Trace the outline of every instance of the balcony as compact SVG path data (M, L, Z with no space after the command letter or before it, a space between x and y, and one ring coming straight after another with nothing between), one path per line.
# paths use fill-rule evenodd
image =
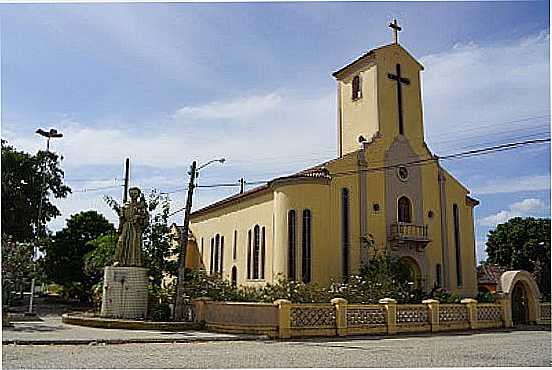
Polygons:
M392 246L396 246L406 244L417 247L417 249L422 249L431 241L428 234L428 225L420 225L409 223L397 222L391 223L390 232L390 241L392 242Z

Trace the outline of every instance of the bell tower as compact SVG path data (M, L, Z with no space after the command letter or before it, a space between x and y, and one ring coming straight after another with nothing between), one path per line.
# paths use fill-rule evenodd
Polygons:
M399 44L398 32L402 30L395 19L389 26L393 33L393 43L371 50L333 74L337 81L338 137L338 157L358 150L363 141L369 141L374 137L382 138L385 142L391 144L397 135L405 136L413 145L422 144L424 139L420 77L423 66L405 49Z

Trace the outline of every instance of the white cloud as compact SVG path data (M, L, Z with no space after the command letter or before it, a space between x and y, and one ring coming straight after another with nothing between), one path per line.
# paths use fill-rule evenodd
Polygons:
M549 118L545 117L549 112L549 33L544 32L505 44L489 46L482 46L475 43L459 44L452 49L438 54L428 55L420 59L426 68L423 74L423 94L425 109L425 127L429 144L436 152L444 151L448 152L468 143L472 144L487 143L491 140L514 138L527 133L534 134L542 132L549 132ZM513 121L537 115L539 118L518 122Z
M273 93L267 95L242 97L223 102L214 102L203 105L195 106L188 106L181 108L176 112L175 117L180 120L231 120L233 121L248 120L267 114L279 107L283 100L279 94Z
M487 259L486 246L486 241L484 240L478 240L480 239L476 240L476 252L477 262L480 263L481 261L485 261Z
M508 210L503 210L497 213L478 220L478 223L483 226L494 227L499 224L508 221L510 218L517 217L536 216L541 214L548 209L545 203L541 199L531 198L527 198L520 202L517 202L510 205Z
M538 191L549 190L551 187L551 180L550 175L533 175L535 176L513 177L497 179L472 187L472 193L475 195L493 194L506 193L512 193L526 191Z

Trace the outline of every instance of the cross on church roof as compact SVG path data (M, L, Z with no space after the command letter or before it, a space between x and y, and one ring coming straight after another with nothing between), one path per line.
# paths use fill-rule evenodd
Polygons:
M398 24L396 19L394 19L392 20L394 21L387 26L393 29L394 41L395 44L398 44L398 32L402 30L402 29Z

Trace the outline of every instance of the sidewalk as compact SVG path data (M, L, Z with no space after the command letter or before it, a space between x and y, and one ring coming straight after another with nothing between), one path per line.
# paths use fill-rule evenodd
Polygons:
M2 344L43 344L86 344L90 345L101 344L144 343L167 343L221 341L233 341L260 340L269 339L265 336L237 334L226 334L192 330L179 332L144 330L106 329L63 324L60 316L48 316L40 318L44 321L30 322L13 322L13 327L2 329Z

